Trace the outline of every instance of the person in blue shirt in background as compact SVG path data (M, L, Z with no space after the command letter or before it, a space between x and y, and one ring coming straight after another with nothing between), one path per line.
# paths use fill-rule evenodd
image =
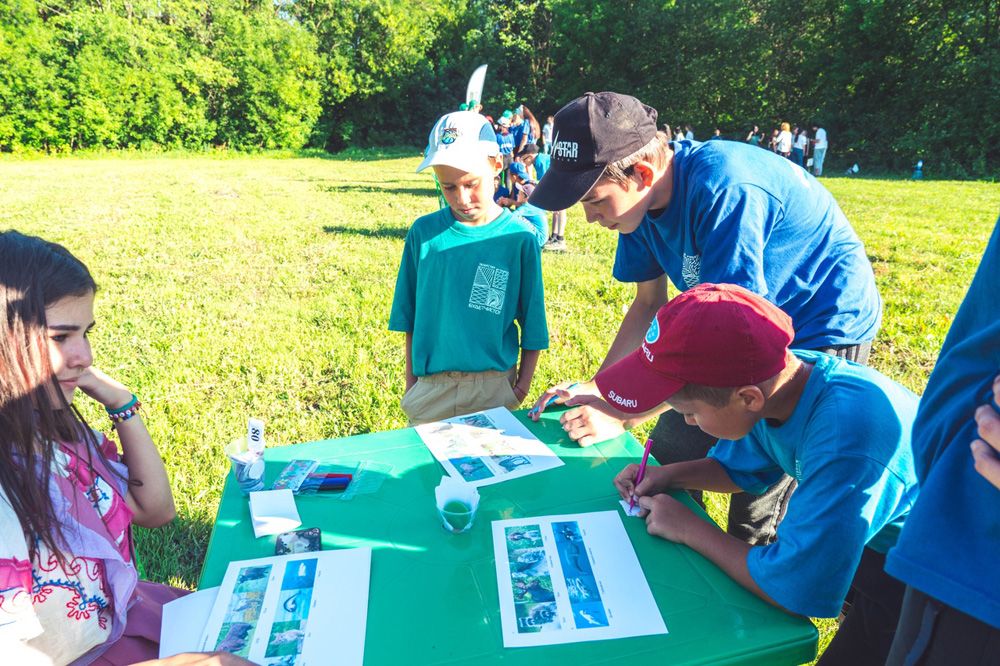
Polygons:
M567 214L565 210L552 211L552 230L550 235L543 246L543 250L561 252L568 250L564 235L566 226ZM535 171L535 180L540 181L548 170L551 163L550 155L538 152L538 147L533 144L528 144L516 159L529 167L533 167Z
M888 665L917 664L924 666L1000 664L1000 447L1000 285L1000 224L998 220L974 279L950 329L924 393L913 429L913 448L921 493L896 546L888 554L886 570L907 585L902 614Z
M546 212L527 202L529 197L534 188L536 182L531 179L524 164L516 159L511 164L509 171L511 178L513 191L512 195L505 198L497 199L498 204L512 210L515 216L523 220L534 229L539 246L543 246L548 236L548 222Z
M629 413L641 413L666 402L690 423L720 440L704 459L647 467L643 478L637 483L638 464L628 465L614 480L623 500L637 498L650 533L688 546L706 557L754 594L792 613L814 617L837 617L850 590L852 604L818 664L856 666L883 664L892 644L905 587L884 572L885 552L895 543L918 493L910 439L918 399L913 393L870 368L820 352L789 350L795 332L790 317L765 299L739 286L707 283L686 290L659 310L640 348L594 377L602 397ZM784 473L798 480L773 544L752 546L720 529L665 493L672 488L759 493L771 486Z
M802 169L770 153L736 141L674 142L657 129L657 112L629 95L590 92L566 105L556 114L550 167L529 201L545 210L561 210L580 202L589 221L619 234L613 273L618 281L636 283L636 294L600 367L608 367L638 346L651 319L668 298L668 279L680 291L704 282L738 284L768 299L791 316L795 329L794 348L822 351L864 363L881 322L881 301L864 247L829 191ZM612 404L582 404L583 399L597 394L592 381L566 380L542 394L536 402L537 415L554 395L574 407L559 417L568 435L583 446L621 434L622 427L656 416L663 408L639 416L625 415ZM795 482L786 475L759 497L742 492L731 499L728 530L751 544L770 541ZM704 457L715 441L672 411L664 411L654 431L652 453L661 464Z

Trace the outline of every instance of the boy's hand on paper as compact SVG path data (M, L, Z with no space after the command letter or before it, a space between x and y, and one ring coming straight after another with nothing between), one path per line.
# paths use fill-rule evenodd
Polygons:
M148 660L134 665L136 666L257 666L256 664L240 657L226 652L216 652L212 653L183 653L164 659Z
M971 448L976 471L994 486L1000 489L1000 414L997 410L996 405L1000 404L1000 374L993 382L993 404L984 404L976 410L975 417L979 439L972 441Z
M614 483L622 499L628 500L632 497L650 496L664 492L671 487L667 467L647 466L642 482L636 487L635 480L638 474L639 465L633 463L625 467L614 479Z
M659 494L651 497L644 496L639 498L638 502L640 507L644 510L648 533L676 543L686 543L687 526L693 521L701 520L693 512L677 500L667 494Z
M531 410L531 418L536 421L549 405L549 401L555 398L554 404L562 404L579 393L583 393L592 390L596 391L596 387L589 383L579 383L571 381L565 381L546 390L543 394L539 396Z
M625 421L627 415L614 408L596 394L578 393L564 402L568 406L576 406L561 415L560 420L566 433L582 447L584 447L619 436L625 431Z

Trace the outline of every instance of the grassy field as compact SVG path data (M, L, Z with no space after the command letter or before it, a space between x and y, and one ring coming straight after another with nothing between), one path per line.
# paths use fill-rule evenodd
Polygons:
M406 423L398 404L403 388L403 336L385 330L399 256L410 221L437 207L430 176L413 174L418 158L359 153L348 158L188 157L0 160L0 229L13 228L64 243L91 268L100 286L94 344L97 364L132 388L146 406L145 418L167 464L178 507L179 518L165 529L139 534L139 550L151 579L191 588L196 584L228 464L220 447L243 432L248 415L267 420L270 444L285 444L402 427ZM872 365L920 393L952 318L976 267L1000 207L1000 184L827 179L828 186L865 242L885 303L884 325L873 350ZM541 359L534 390L563 379L588 377L603 358L633 291L610 278L616 236L584 221L578 207L570 212L569 254L544 256L551 348ZM93 404L82 405L95 425L106 419ZM712 497L712 513L722 517L726 503ZM827 635L833 624L823 621L820 629Z

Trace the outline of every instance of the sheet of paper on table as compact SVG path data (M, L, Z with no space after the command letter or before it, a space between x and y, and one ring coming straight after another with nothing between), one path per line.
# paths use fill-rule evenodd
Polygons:
M255 663L307 666L328 664L335 653L337 665L362 665L367 621L371 558L371 548L355 548L230 562L198 645L198 651L224 651L239 655Z
M626 516L633 517L639 517L641 509L637 502L631 507L629 501L625 500L618 500Z
M201 634L207 623L219 589L218 586L197 591L163 605L158 657L162 659L181 653L198 651Z
M558 467L564 464L552 450L538 439L506 408L500 407L484 411L418 426L416 430L425 444L449 475L463 480L477 487L492 484Z
M283 533L294 529L302 524L296 506L294 496L291 489L286 488L277 490L270 490L251 492L249 496L249 502L253 529L256 538Z
M521 647L579 642L668 633L617 510L600 512L493 521L492 525L504 647Z

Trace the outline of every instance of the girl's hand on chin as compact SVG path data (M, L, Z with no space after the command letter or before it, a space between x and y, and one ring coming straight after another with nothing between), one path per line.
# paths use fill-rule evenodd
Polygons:
M78 381L79 388L87 395L100 403L106 408L112 410L126 405L132 398L132 392L122 384L94 366L90 366L83 372Z

